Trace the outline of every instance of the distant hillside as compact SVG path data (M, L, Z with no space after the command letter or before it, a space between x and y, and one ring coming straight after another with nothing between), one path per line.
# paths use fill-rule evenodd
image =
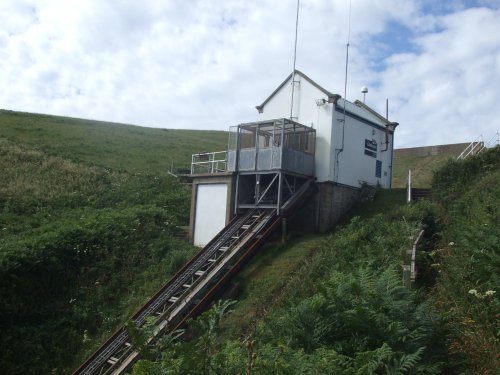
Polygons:
M49 115L0 110L0 138L5 138L15 143L21 143L40 150L49 155L58 156L67 159L127 172L165 175L173 162L175 169L185 172L189 168L192 154L205 151L219 151L227 149L227 132L222 131L167 129L149 128L123 124ZM395 150L393 177L393 187L398 188L405 187L408 169L412 169L414 185L418 187L430 187L432 173L446 162L449 158L458 156L462 149L461 144L451 148L441 148L438 153L434 149L432 153L412 152L418 148Z
M130 125L73 118L65 117L0 110L0 138L5 138L15 143L21 143L38 149L49 155L59 156L71 160L122 171L165 175L173 162L175 168L189 168L192 154L204 151L219 151L227 149L227 132L217 131L183 130L148 128ZM169 124L174 128L176 124Z
M446 163L450 159L455 159L468 145L468 143L460 143L458 144L440 145L424 147L403 148L394 150L394 165L392 186L396 188L401 188L406 187L407 182L408 170L412 170L412 178L413 186L423 188L430 188L433 173Z

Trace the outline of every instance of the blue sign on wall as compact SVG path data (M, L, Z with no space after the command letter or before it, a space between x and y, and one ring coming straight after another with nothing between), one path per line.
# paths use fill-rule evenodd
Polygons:
M378 157L377 156L377 143L375 140L365 139L365 145L364 154L374 158Z

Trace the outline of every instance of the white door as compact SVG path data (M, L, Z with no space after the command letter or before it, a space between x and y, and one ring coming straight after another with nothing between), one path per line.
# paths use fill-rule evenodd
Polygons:
M195 220L194 229L194 244L201 247L205 246L217 233L225 227L226 221L227 184L199 184L197 187Z

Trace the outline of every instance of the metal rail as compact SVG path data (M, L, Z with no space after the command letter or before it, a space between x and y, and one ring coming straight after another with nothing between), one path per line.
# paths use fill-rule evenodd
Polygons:
M131 318L139 328L151 317L156 317L153 335L148 339L148 343L154 342L163 332L177 329L190 317L200 310L207 301L212 297L220 286L233 275L248 257L265 242L266 238L279 224L282 218L278 216L275 209L254 208L242 215L233 219L218 235L189 262ZM73 375L97 375L122 374L135 363L140 353L133 343L129 334L123 326L114 334L75 371ZM306 191L310 188L311 182L306 182L283 206L288 213L305 196Z
M236 261L237 255L244 246L257 236L275 216L275 210L254 209L233 221L202 250L147 303L132 318L138 327L142 326L150 316L158 318L154 337L159 335L165 330L177 325L176 323L182 320L183 316L189 314L189 309L195 304L198 297L202 296L205 289L211 286L224 271L229 262ZM138 353L134 346L126 329L122 327L82 365L73 374L114 374L121 373L136 360ZM127 365L124 369L123 364ZM154 340L153 336L150 340Z
M218 152L207 152L195 154L192 155L191 168L191 174L206 173L211 173L209 174L227 172L227 151L220 151Z

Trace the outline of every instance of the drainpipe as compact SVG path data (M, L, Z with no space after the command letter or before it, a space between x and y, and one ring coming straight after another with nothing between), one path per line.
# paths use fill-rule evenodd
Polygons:
M392 141L391 152L390 161L391 163L389 167L389 189L392 189L392 185L393 167L393 160L394 142L394 132L393 130L392 137Z
M385 136L385 149L381 150L381 152L384 152L388 150L389 141L388 136L389 138L389 132L388 125L386 125ZM389 122L388 117L388 99L386 99L386 118L387 122Z

